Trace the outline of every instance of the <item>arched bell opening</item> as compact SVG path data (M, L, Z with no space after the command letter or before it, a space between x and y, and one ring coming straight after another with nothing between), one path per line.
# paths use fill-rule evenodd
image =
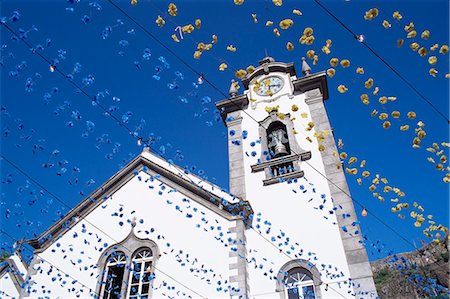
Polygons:
M291 153L287 131L286 127L282 122L276 121L271 123L267 129L267 142L269 153L272 158L276 158L288 155L292 154Z

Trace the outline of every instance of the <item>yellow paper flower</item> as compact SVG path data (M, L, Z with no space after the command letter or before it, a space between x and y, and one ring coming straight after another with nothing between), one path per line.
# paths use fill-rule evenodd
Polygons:
M358 169L356 168L346 168L346 172L350 174L355 175L358 173Z
M435 162L435 161L432 157L428 157L427 159L429 162L434 164Z
M411 50L416 51L419 49L420 45L417 43L415 42L410 45Z
M347 88L343 85L339 85L337 89L340 93L344 93L349 89Z
M437 61L437 57L435 56L431 56L428 58L428 62L431 66L432 65L436 64Z
M414 23L410 22L410 24L405 26L404 29L406 32L410 32L414 30Z
M383 124L383 128L386 129L390 128L391 124L389 121L385 121Z
M387 97L385 96L383 96L379 98L379 103L382 104L386 104L387 102Z
M237 5L242 5L244 2L244 0L234 0L234 4Z
M285 30L291 27L294 23L292 19L285 19L281 21L280 21L279 25L281 29L284 29Z
M306 27L303 32L303 36L304 35L307 37L312 35L313 33L313 29L310 27Z
M362 160L360 164L361 169L362 168L365 167L366 161L367 160Z
M404 39L398 39L397 42L397 47L399 48L403 45L404 41Z
M258 23L257 16L256 14L252 14L253 21L254 23Z
M402 19L402 15L398 12L400 11L395 11L393 14L393 18L398 19L396 20L401 20Z
M304 43L304 44L309 45L313 44L313 43L315 39L315 37L313 36L309 36L305 38Z
M447 162L447 158L446 155L442 155L440 158L441 163L446 163Z
M391 114L392 117L397 119L398 118L400 117L400 112L398 111L393 111Z
M434 51L438 49L439 48L439 44L434 44L431 48L430 46L430 51Z
M176 42L180 42L180 41L177 36L178 35L175 34L171 35L171 38Z
M407 113L407 117L410 119L415 119L416 117L416 113L412 111L411 111Z
M366 178L370 176L370 172L368 171L363 171L362 174L363 177Z
M296 9L295 8L292 12L294 13L292 14L300 15L301 17L302 13L300 10Z
M364 86L365 84L365 88L369 89L372 88L374 82L372 78L369 78L366 82L365 80Z
M331 78L333 78L335 74L335 69L333 68L329 68L327 71L327 75Z
M131 5L136 6L137 4L137 0L131 0Z
M447 54L449 50L449 46L448 45L445 45L441 46L439 53L443 54Z
M428 39L430 35L430 31L428 30L424 30L421 34L421 38L426 40Z
M383 27L386 29L391 28L392 25L386 20L385 19L382 23Z
M236 48L232 45L228 45L227 48L228 51L232 52L236 52Z
M240 79L244 78L247 74L246 70L240 69L235 72L235 77L239 78Z
M386 113L382 113L379 115L379 119L382 120L384 120L388 118L390 116Z
M375 87L375 88L373 92L374 95L377 95L379 91L379 87Z
M378 112L375 108L371 113L371 116L374 117L378 114Z
M391 96L387 98L389 101L396 101L397 98L393 96Z
M195 22L195 27L198 29L202 28L201 27L201 20L200 19L196 19Z
M313 60L313 65L316 65L318 60L318 55L314 55Z
M364 74L364 69L362 67L358 67L356 70L356 73L360 74Z
M299 107L297 105L293 104L291 108L292 111L294 112L298 111Z
M349 162L348 160L348 165L352 165L350 164L357 162L357 158L355 157L350 157Z
M303 118L307 118L308 116L308 114L306 113L301 113L301 117Z
M219 70L222 71L223 71L229 66L225 63L221 63L219 66Z
M400 125L400 130L403 131L407 131L409 129L409 125L402 125L401 127Z
M155 22L156 22L156 23L159 27L163 27L166 22L165 21L162 17L158 15L158 16Z
M362 185L362 181L361 178L357 178L357 181L358 185Z
M347 157L347 153L345 152L341 152L339 156L341 159L345 160Z
M417 34L418 33L414 30L410 31L407 35L407 38L415 38Z
M174 3L170 3L168 7L168 11L171 16L176 16L177 14L177 8L175 4Z
M362 94L360 97L360 98L362 102L363 103L367 105L370 103L369 98L370 97L366 94Z
M323 46L322 48L322 52L328 55L329 54L331 53L330 49L326 46Z
M418 50L418 54L422 57L427 55L428 54L428 50L424 47L422 47Z
M199 59L202 53L201 51L195 51L193 56L194 56L195 59Z
M371 10L365 12L364 18L365 20L369 20L369 21L373 19L378 16L379 12L377 8L374 8L370 9Z
M273 22L271 21L267 21L265 25L268 27L269 27L273 25Z
M212 35L212 43L215 44L217 43L218 39L216 35Z
M273 0L271 1L275 4L274 5L278 6L282 6L283 2L282 0Z
M436 77L436 76L438 72L435 68L431 68L429 71L429 74L434 77Z
M329 62L332 67L336 67L339 61L337 58L333 58L329 60L331 61Z
M372 184L369 188L370 191L374 191L376 188L376 186Z
M289 41L286 45L286 47L288 51L292 51L294 49L294 45L290 42Z
M311 49L312 50L308 50L306 54L306 55L309 59L313 59L315 55L315 51Z
M182 32L185 33L192 33L194 30L195 29L193 25L191 24L187 24L189 25L182 26Z
M251 65L247 67L246 70L248 74L250 74L254 72L255 71L255 67Z
M426 137L426 132L423 130L422 130L418 132L417 135L420 139L422 139Z
M278 38L280 36L280 32L279 32L278 28L274 28L273 31L273 32Z
M350 66L350 61L347 59L345 59L341 61L340 64L343 68L346 68Z

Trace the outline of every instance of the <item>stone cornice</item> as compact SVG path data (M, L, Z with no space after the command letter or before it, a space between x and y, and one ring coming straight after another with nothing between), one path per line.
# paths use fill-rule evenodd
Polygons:
M262 75L266 75L273 72L276 72L289 73L291 77L296 75L296 71L294 65L294 63L270 62L269 63L265 63L257 67L253 73L249 74L243 79L242 80L243 85L245 89L248 89L250 83L252 79Z
M323 100L327 100L329 97L327 80L326 76L327 76L325 71L317 73L298 78L292 81L294 88L294 90L303 93L305 93L311 90L319 89L322 95Z
M239 110L243 110L247 108L249 103L249 100L247 94L243 94L238 96L232 97L216 102L216 108L219 110L224 123L226 123L226 119L228 114Z

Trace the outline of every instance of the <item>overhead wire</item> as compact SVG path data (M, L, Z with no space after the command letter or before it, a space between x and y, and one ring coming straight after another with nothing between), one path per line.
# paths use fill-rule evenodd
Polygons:
M430 100L411 83L398 71L388 62L380 55L370 46L364 41L360 41L361 45L362 44L376 57L387 67L399 78L411 89L426 103L437 113L444 119L447 121L447 124L450 124L450 119L434 105ZM356 33L352 30L342 21L318 0L314 0L314 2L335 20L356 39L358 39L360 35Z
M177 54L163 43L144 27L140 23L136 21L128 14L111 0L107 0L109 2L126 16L134 23L150 36L191 70L198 75L203 75L189 64ZM311 167L339 189L344 193L351 199L361 206L363 205L350 196L348 193L343 190L319 171L311 165L309 162L305 161ZM99 107L103 110L117 122L121 126L128 130L128 131L133 137L132 131L116 117L112 114L107 111L103 106L99 105ZM221 91L221 90L210 81L204 77L204 81L225 97L227 97L227 95ZM395 230L389 226L377 216L376 217L371 211L370 214L374 215L376 219L380 221L391 230L398 235L402 237L403 240L408 241ZM95 99L87 93L80 87L72 81L70 82L92 100ZM257 120L250 115L244 110L243 110L238 106L239 110L241 110L257 123ZM10 32L17 36L17 35L10 27L5 24L3 24ZM37 52L38 55L48 63L51 65L51 62L42 55ZM30 49L33 47L23 39L21 39ZM61 75L65 77L65 75L56 66L56 69ZM237 105L234 101L230 99L233 104ZM409 244L414 245L410 241ZM150 149L152 147L147 144L148 145Z

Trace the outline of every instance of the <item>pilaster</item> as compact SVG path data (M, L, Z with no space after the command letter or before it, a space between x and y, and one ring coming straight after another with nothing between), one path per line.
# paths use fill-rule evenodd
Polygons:
M326 150L321 152L324 163L325 174L327 178L334 206L340 214L350 214L345 219L337 215L337 220L342 241L349 269L350 275L354 284L354 290L359 299L362 296L369 298L376 298L378 297L375 285L373 280L373 276L366 250L363 244L361 233L357 234L351 233L357 230L361 232L358 224L354 225L358 221L344 173L343 168L338 169L335 164L340 162L339 158L334 156L332 152L337 151L337 149L333 134L327 134L323 142ZM317 131L323 131L332 132L320 88L316 88L305 92L306 97L305 101L309 106L311 116ZM342 226L350 226L347 232L343 231Z

